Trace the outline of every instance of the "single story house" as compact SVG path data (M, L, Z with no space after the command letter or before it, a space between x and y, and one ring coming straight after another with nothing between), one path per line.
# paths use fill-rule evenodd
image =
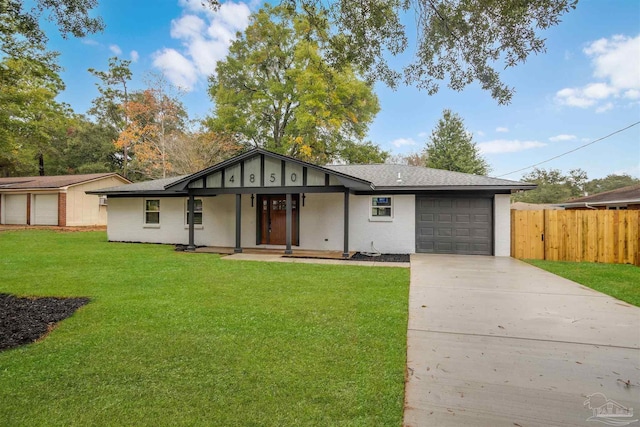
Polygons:
M615 210L640 210L640 184L637 184L588 196L573 199L566 202L554 205L568 210L602 209Z
M244 248L280 248L290 254L295 249L340 250L346 258L350 251L393 253L412 253L416 252L510 256L510 194L514 191L536 188L534 184L406 165L341 165L319 166L257 148L194 174L91 191L91 194L107 195L109 203L108 238L112 241L188 244L188 250L200 246L233 247L237 253Z
M98 173L96 174L0 178L0 224L39 225L68 226L84 226L107 225L107 215L106 198L89 194L85 192L109 186L126 184L132 182L115 173Z

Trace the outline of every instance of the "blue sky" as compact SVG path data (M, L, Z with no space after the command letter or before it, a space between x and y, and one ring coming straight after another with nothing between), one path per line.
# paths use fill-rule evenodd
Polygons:
M547 40L547 52L530 58L526 63L502 73L503 81L517 89L511 105L501 106L477 86L473 85L460 93L443 87L437 95L431 96L412 87L401 87L394 91L381 84L374 86L382 109L369 129L369 139L395 154L405 154L422 150L443 109L449 108L460 115L492 167L491 176L500 176L550 158L606 135L640 120L640 2L633 0L606 1L598 0L580 0L577 9L563 16L561 25L542 33ZM213 14L202 9L199 0L102 0L97 11L104 19L107 27L104 32L84 39L62 39L50 31L50 48L59 51L66 89L59 99L71 105L76 112L85 113L96 94L95 79L87 72L87 68L106 69L108 58L115 55L134 60L132 89L143 87L145 74L149 72L164 73L168 79L188 89L184 102L192 116L205 117L213 105L207 95L207 77L215 68L216 61L223 59L235 32L247 26L249 13L256 8L256 3L224 2L220 12ZM603 177L612 173L626 173L640 178L640 125L539 167L568 170L578 168L586 170L590 179ZM509 179L518 179L529 170L504 176ZM403 58L390 58L391 64L402 65Z

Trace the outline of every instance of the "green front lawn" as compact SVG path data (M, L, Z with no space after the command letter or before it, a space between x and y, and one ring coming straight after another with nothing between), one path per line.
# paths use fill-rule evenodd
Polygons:
M402 425L409 273L408 269L225 261L214 255L177 253L172 246L108 243L104 232L60 233L49 231L0 232L0 291L23 296L89 296L92 301L63 323L41 342L0 353L0 425L214 425L219 426Z
M576 262L546 261L540 260L526 260L528 263L596 290L640 307L640 268L632 265Z

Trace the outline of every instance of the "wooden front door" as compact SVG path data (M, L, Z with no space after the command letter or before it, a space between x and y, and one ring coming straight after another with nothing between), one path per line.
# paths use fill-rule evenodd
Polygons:
M286 195L263 195L259 197L260 221L259 240L260 244L286 245ZM292 195L292 245L298 245L298 215L299 195Z

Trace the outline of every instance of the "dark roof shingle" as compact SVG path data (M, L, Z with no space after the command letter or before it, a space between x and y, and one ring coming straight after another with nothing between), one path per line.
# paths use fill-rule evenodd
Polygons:
M566 202L559 204L559 206L580 204L601 204L611 202L640 201L640 184L636 184L630 186L591 195L570 200Z
M112 176L120 176L115 173L97 173L95 174L67 175L53 176L14 177L6 178L0 178L0 189L36 189L59 188L70 186L97 179Z
M385 164L376 164L372 165L327 165L326 168L372 182L375 187L424 187L472 187L495 187L514 188L534 188L533 184L450 171L416 166Z

